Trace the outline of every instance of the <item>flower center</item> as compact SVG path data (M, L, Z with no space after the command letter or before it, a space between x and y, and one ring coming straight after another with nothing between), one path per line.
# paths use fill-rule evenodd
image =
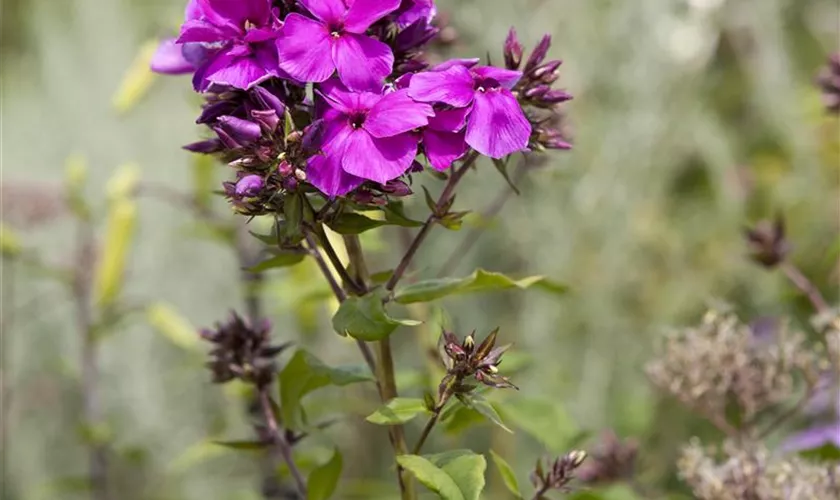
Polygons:
M344 26L340 23L335 23L333 24L329 24L328 26L328 30L333 38L337 38L340 37L343 32L343 30Z
M494 79L488 78L476 78L475 80L474 89L478 92L484 93L490 91L498 89L500 87L500 83Z
M249 20L245 20L244 25L244 29L246 32L251 30L257 27L255 23L254 23Z
M349 122L352 128L355 129L361 128L365 121L366 115L363 113L357 113L349 116Z

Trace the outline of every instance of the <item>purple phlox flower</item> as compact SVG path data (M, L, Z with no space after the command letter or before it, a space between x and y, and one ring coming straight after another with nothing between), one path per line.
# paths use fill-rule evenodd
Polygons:
M196 68L184 55L183 50L185 46L181 44L177 44L175 38L168 38L161 41L150 62L150 69L157 73L174 75L192 73Z
M429 120L428 126L422 130L422 140L424 153L430 164L437 170L445 170L450 167L452 163L467 151L467 145L465 139L465 132L466 118L469 108L435 109L435 116Z
M250 145L259 140L263 133L270 134L275 131L283 118L285 107L284 101L285 93L283 86L272 82L266 82L247 91L230 88L218 88L218 94L208 94L208 100L196 122L207 125L217 134L222 145L227 148L234 149ZM195 144L202 150L212 145Z
M431 105L416 102L409 97L406 90L398 90L382 94L367 92L351 92L332 81L321 87L322 95L331 108L324 112L320 143L323 154L313 156L308 163L307 177L310 182L323 192L331 196L343 195L362 184L367 179L383 185L407 172L415 158L420 137L415 130L426 125L433 112Z
M387 44L364 35L370 26L399 7L400 0L354 0L348 7L343 0L299 0L301 4L311 13L314 19L295 13L289 14L285 20L281 37L276 42L280 68L297 80L308 82L325 82L336 70L342 83L351 90L379 92L384 80L392 71L394 56Z
M467 108L465 141L479 153L494 158L501 158L511 153L526 149L531 133L531 126L516 98L510 90L522 76L521 72L488 66L478 66L470 68L458 63L445 63L434 70L413 75L409 84L409 95L417 101L440 103L457 108Z
M278 71L277 56L273 41L279 36L280 22L272 11L270 0L191 0L186 9L186 20L182 26L178 43L196 43L215 52L196 69L193 82L196 90L202 92L215 83L246 90L272 76L285 76Z
M433 0L402 0L398 9L392 15L396 23L400 28L404 28L421 20L424 24L430 24L436 15L437 10Z

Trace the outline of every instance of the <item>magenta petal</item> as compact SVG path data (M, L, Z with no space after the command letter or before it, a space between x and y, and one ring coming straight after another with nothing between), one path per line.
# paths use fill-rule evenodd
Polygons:
M364 123L364 128L373 136L378 138L394 136L427 125L429 117L435 115L430 105L416 102L409 97L406 90L399 90L385 95L371 108Z
M408 133L386 138L375 138L363 129L357 129L347 138L342 164L345 171L354 175L383 184L403 174L411 165L416 155L418 139L416 135Z
M213 83L224 85L228 85L240 89L247 89L267 79L272 76L253 56L238 57L224 67L212 73L208 73L205 78Z
M400 4L400 0L355 0L348 10L344 25L346 30L352 33L363 34L375 22L398 8Z
M177 41L178 43L195 42L211 43L225 41L231 39L231 34L214 25L201 20L187 21L182 25L180 35Z
M789 452L801 451L816 448L826 444L831 444L840 447L840 422L834 422L826 425L815 426L792 435L782 443L781 447L784 451Z
M394 58L390 48L386 44L363 35L345 33L336 39L332 49L332 57L340 79L350 90L380 92L385 78L392 72Z
M431 68L431 71L442 71L446 70L455 66L463 66L469 68L471 68L477 64L481 60L478 58L463 58L457 59L451 59L437 65Z
M442 171L450 167L452 163L466 152L467 148L463 131L458 133L442 132L429 129L425 129L423 136L423 141L425 154L431 165L436 169Z
M464 126L466 122L466 118L472 108L470 107L458 108L442 110L436 110L433 118L429 119L428 127L434 130L446 132L456 132L461 130Z
M517 151L526 149L531 132L531 126L516 99L508 90L502 89L492 91L476 93L472 111L468 119L467 125L466 142L481 154L498 159Z
M192 72L195 68L190 62L186 60L183 54L183 45L175 43L174 39L170 38L162 41L159 45L150 63L150 69L156 73L167 74L183 74Z
M276 40L280 68L293 78L302 82L321 82L327 80L335 69L331 56L331 37L324 25L298 14L291 14L286 18L281 37Z
M347 10L347 8L342 0L298 0L302 5L317 18L327 23L339 21L343 18Z
M457 107L464 107L470 104L475 96L474 81L467 68L457 65L443 71L429 71L416 74L412 77L409 86L408 93L413 99L424 102L440 102Z
M332 154L327 156L321 155L316 155L310 158L307 167L307 180L318 189L330 197L341 196L361 185L365 180L348 173L341 168L340 162L341 158L337 155Z
M270 14L270 0L205 0L215 12L238 25L242 25L246 20L259 25L267 22Z
M503 87L510 89L517 83L522 76L522 72L489 66L483 66L479 67L471 68L472 73L483 79L491 79L497 81Z

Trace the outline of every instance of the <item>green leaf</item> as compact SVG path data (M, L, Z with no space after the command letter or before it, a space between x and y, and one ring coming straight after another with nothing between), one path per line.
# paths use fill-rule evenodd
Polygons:
M302 252L283 251L248 269L249 272L256 273L263 272L272 269L288 267L298 264L305 258L306 254Z
M333 328L340 334L348 334L357 339L367 341L378 341L390 335L399 325L415 326L421 322L410 320L396 320L387 315L380 295L372 293L361 297L350 297L342 303L332 319Z
M326 500L330 498L335 491L342 471L343 462L341 453L336 449L331 459L311 472L307 482L308 491L307 500Z
M284 111L284 137L288 137L292 132L296 130L294 122L290 112L288 108Z
M517 195L521 194L519 190L515 185L510 177L507 169L510 156L508 156L505 160L497 159L493 159L493 163L496 168L503 177L510 187Z
M519 488L518 481L514 472L510 466L502 457L492 450L490 450L490 455L500 474L505 485L510 492L518 498L523 498L522 494Z
M571 439L579 434L578 426L559 403L552 401L522 397L516 397L506 401L504 405L498 405L496 409L501 412L507 422L529 434L542 443L551 451L557 453L564 453Z
M244 450L249 451L262 450L268 447L267 443L259 441L241 440L235 441L212 441L213 444L235 450Z
M402 288L395 293L395 301L405 304L420 302L427 302L442 298L447 296L509 289L514 288L524 289L545 281L543 276L534 276L516 280L499 273L486 271L482 269L478 269L469 276L462 278L444 278L421 281Z
M402 455L397 457L397 461L400 466L409 471L425 486L432 491L438 494L441 499L448 500L466 500L460 489L451 476L422 456L414 455Z
M441 417L444 427L444 433L456 435L476 424L483 423L487 420L485 417L475 410L469 407L461 405L453 405L454 409L446 413L446 418Z
M343 386L355 383L375 380L366 367L346 367L332 368L325 365L311 354L303 350L299 350L292 357L280 373L279 378L281 413L285 424L291 428L300 428L301 401L308 393L331 384L339 386Z
M367 421L379 425L395 425L404 423L410 421L418 415L424 413L430 413L427 408L423 399L415 398L400 398L398 397L391 400L371 414L366 419Z
M813 461L822 462L833 462L840 461L840 447L832 443L826 443L821 446L803 451L799 453L802 457Z
M469 450L454 450L447 452L426 456L431 463L438 467L451 477L460 490L465 500L477 500L485 484L485 477L486 461L484 457Z
M290 240L296 240L302 237L301 225L303 221L303 195L299 193L285 198L283 211L284 215L283 236Z
M474 393L476 394L467 394L461 397L462 402L469 407L473 409L483 416L509 433L513 433L513 431L504 424L501 417L492 404L488 401L480 394Z
M418 227L423 225L423 222L417 221L410 218L405 215L403 202L392 202L382 208L385 216L385 219L388 223L404 227Z
M200 350L200 339L196 328L191 325L189 321L182 316L174 309L168 305L163 303L155 303L146 308L146 317L149 324L157 331L173 343L187 350L196 352Z
M372 219L357 213L348 212L342 214L327 224L332 230L339 234L346 235L354 235L362 233L366 231L380 227L387 224L388 222Z
M370 279L373 284L384 284L392 277L394 270L390 268L390 270L383 271L375 273L370 276Z

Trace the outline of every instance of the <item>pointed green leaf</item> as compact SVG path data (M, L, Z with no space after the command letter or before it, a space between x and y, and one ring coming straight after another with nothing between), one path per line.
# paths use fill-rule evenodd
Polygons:
M342 214L327 224L332 230L339 234L346 235L353 235L360 234L366 231L380 227L387 224L388 222L372 219L360 214L349 212Z
M484 457L469 450L455 450L447 452L426 456L429 461L450 476L461 492L464 500L478 500L485 484L485 477L486 461Z
M267 443L259 441L240 440L238 441L213 441L212 443L216 445L235 450L255 451L264 449L268 447Z
M415 398L394 398L371 414L365 419L369 422L380 425L395 425L404 423L410 421L418 415L426 413L430 413L423 399Z
M280 400L282 417L286 426L294 429L300 427L301 400L310 392L331 384L339 386L343 386L354 383L374 380L367 367L346 367L332 368L327 366L314 356L303 350L298 350L292 357L282 370L279 376Z
M257 273L273 269L287 267L295 265L301 262L305 258L306 254L302 252L295 252L290 251L286 252L280 252L247 270L253 273Z
M831 443L826 443L821 446L814 448L802 451L799 454L803 457L810 460L818 462L835 462L840 461L840 447Z
M461 405L453 405L454 409L448 412L445 419L441 416L441 422L444 427L444 431L448 434L456 435L473 426L485 422L486 418L474 409Z
M579 432L579 426L575 423L562 406L558 402L519 396L506 400L504 404L499 404L496 408L512 426L521 429L542 443L551 451L557 453L564 453L567 449L570 442Z
M308 491L307 496L307 500L327 500L332 496L336 489L342 471L343 461L341 453L336 449L331 459L311 472L307 482Z
M500 273L486 271L481 268L465 278L444 278L421 281L399 289L395 294L395 300L400 303L406 304L418 302L428 302L452 295L502 290L513 288L524 289L546 281L543 276L534 276L516 280Z
M348 334L357 339L367 341L375 341L383 339L392 333L400 325L415 326L421 322L410 320L396 320L387 315L380 295L372 293L361 297L350 297L342 303L332 320L334 329L341 334Z
M493 163L496 168L503 177L510 187L517 195L521 194L519 190L515 185L509 175L507 167L510 156L508 156L505 160L497 159L493 159Z
M397 461L399 465L413 474L418 480L422 484L432 491L436 493L444 500L465 500L465 497L452 477L425 458L417 455L402 455L397 457Z
M168 305L163 303L156 303L149 306L146 310L146 316L147 320L152 327L173 343L181 347L190 351L200 351L200 339L196 329L183 317L178 312Z
M502 457L492 450L490 450L491 457L498 470L507 489L518 498L523 498L522 494L519 488L518 481L514 472L510 466Z
M290 112L287 107L284 112L284 137L288 137L292 132L296 130L294 122Z
M423 222L417 221L407 217L404 211L404 206L402 202L392 202L382 208L385 216L385 219L388 223L404 227L418 227L423 225Z
M483 416L509 433L513 433L513 431L504 424L501 417L492 404L480 394L476 393L474 394L467 394L462 397L464 404L473 409Z

